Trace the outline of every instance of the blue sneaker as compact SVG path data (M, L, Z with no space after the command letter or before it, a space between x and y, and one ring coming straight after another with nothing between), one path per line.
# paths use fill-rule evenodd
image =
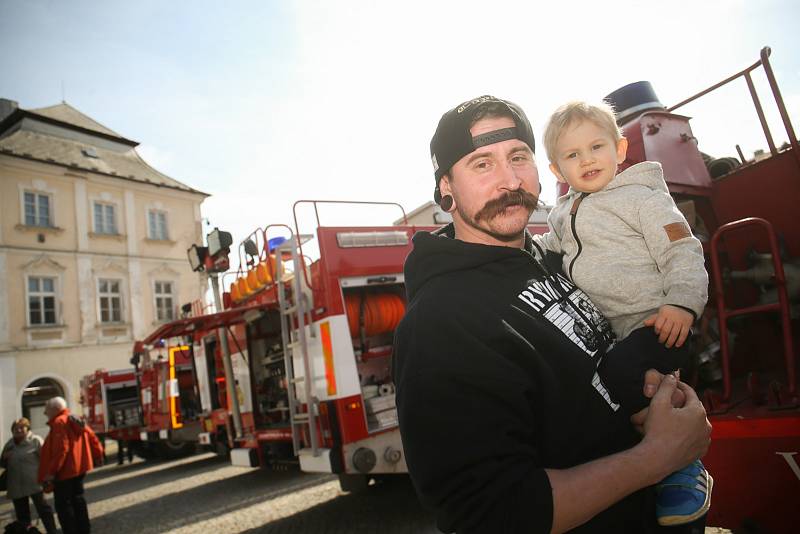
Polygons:
M656 488L656 514L658 523L663 526L679 525L689 523L701 517L708 512L713 482L712 478L699 459L680 470L673 473L661 481Z

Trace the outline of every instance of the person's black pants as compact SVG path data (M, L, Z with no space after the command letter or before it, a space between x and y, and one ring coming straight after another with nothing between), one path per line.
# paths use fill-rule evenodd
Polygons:
M648 369L655 369L662 373L667 374L687 365L690 353L688 339L681 348L667 348L658 341L658 336L652 327L643 327L634 331L626 338L615 345L603 358L597 371L613 400L621 405L622 412L631 415L648 406L651 401L643 395L644 375Z
M54 534L56 531L55 521L52 508L46 501L42 492L40 492L29 496L13 499L13 504L17 520L24 525L30 525L32 521L30 507L28 499L32 500L39 516L48 534Z
M118 465L123 465L125 456L127 451L128 464L133 462L133 451L132 442L128 440L117 440L118 446L117 459Z
M87 506L84 496L84 489L83 484L84 474L80 476L68 479L55 481L54 486L55 507L63 533L64 534L86 534L90 533L90 525Z

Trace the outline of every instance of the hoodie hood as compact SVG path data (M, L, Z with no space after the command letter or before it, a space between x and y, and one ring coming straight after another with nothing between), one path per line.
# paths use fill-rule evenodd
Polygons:
M513 247L485 245L465 242L454 238L454 227L452 223L434 232L418 232L413 237L414 248L406 260L404 270L408 298L410 302L421 288L429 281L440 276L459 271L472 270L505 258L513 257L522 253L520 249ZM525 230L525 249L530 253L533 249L531 235Z
M648 187L656 191L660 191L668 194L669 190L663 177L663 172L662 165L658 162L646 161L631 166L618 174L615 177L603 190L610 190L629 185L640 185Z

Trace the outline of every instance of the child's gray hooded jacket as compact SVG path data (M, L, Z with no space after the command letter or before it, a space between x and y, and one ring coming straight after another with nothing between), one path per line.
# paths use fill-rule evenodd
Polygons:
M563 263L564 273L587 294L609 320L618 339L623 339L664 304L676 305L690 310L699 318L707 300L708 282L701 243L691 234L688 224L668 193L661 165L656 162L644 162L632 166L620 173L602 190L589 194L571 190L559 199L548 217L550 232L534 238L543 248L564 254Z

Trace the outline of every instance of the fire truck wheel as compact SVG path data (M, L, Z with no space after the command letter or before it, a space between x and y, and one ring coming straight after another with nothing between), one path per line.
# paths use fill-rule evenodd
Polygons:
M340 484L341 490L345 492L357 493L366 490L369 484L370 477L366 475L348 474L343 473L338 475Z

